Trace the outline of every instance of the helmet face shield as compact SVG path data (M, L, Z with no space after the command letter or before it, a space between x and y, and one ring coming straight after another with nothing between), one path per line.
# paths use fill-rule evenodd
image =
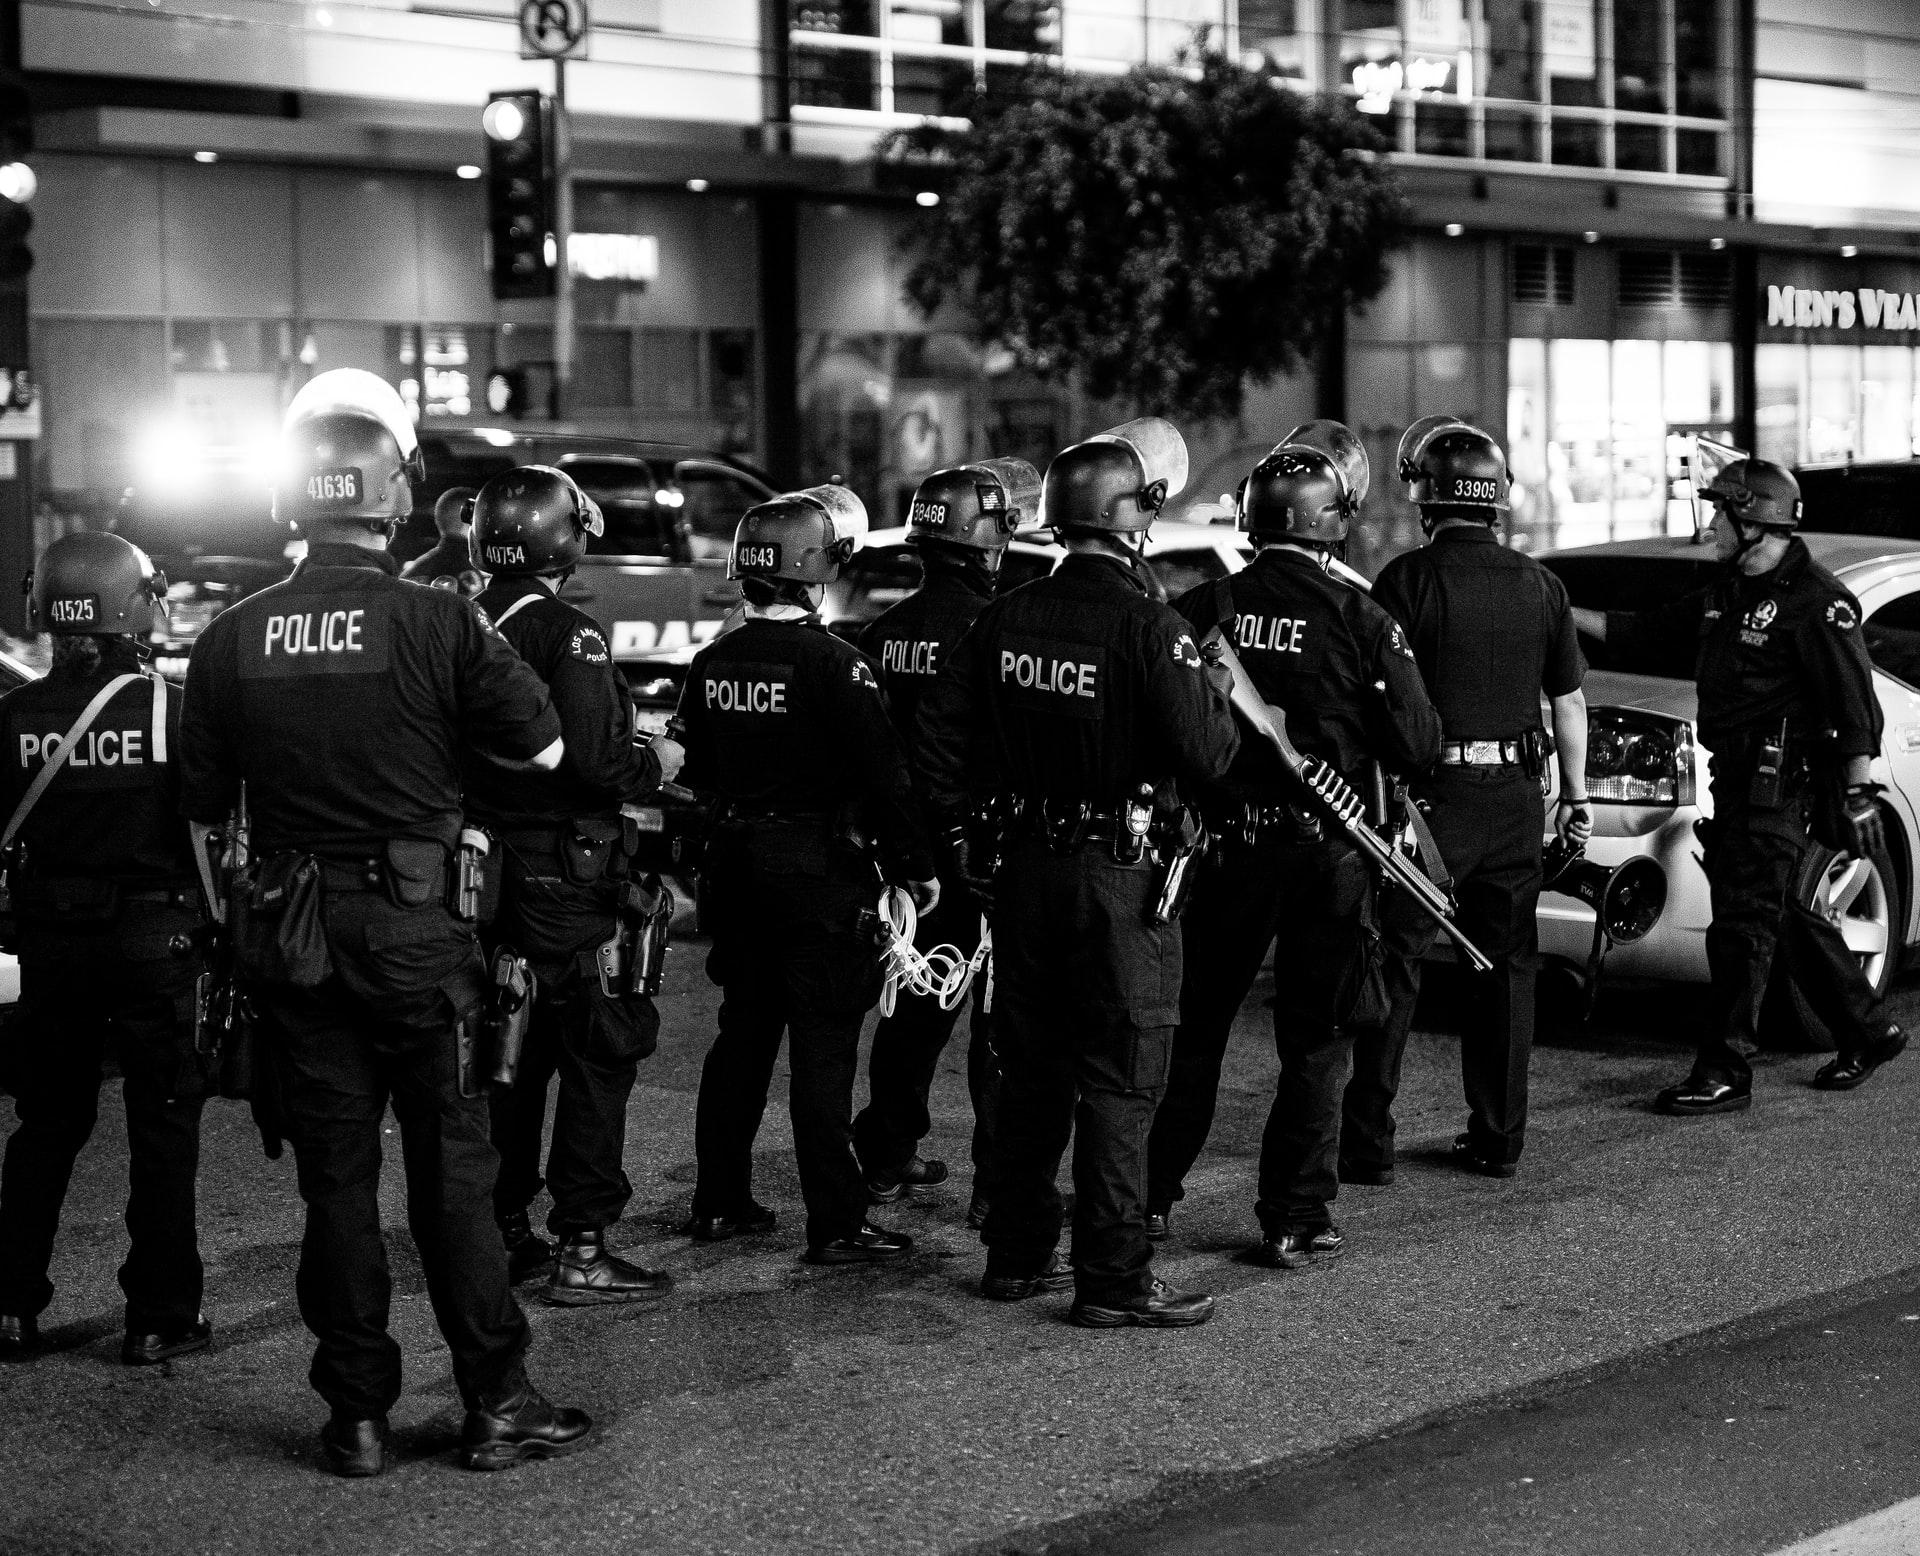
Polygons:
M1457 422L1432 429L1416 446L1412 458L1411 500L1417 505L1487 510L1488 516L1508 509L1512 477L1500 446L1489 434L1468 424Z
M1188 454L1182 435L1170 422L1150 416L1113 428L1059 452L1048 466L1041 493L1041 527L1063 534L1076 531L1137 535L1147 532L1166 500L1184 487L1188 474Z
M342 368L320 373L297 392L283 417L283 431L289 431L300 421L335 412L347 412L374 417L391 434L412 480L421 480L425 472L412 415L397 391L387 381L364 369Z
M306 525L329 521L392 524L412 513L412 482L418 459L418 447L409 461L385 421L364 410L314 410L288 422L281 438L280 464L274 487L274 515L280 522Z
M1143 417L1104 431L1087 441L1119 443L1132 450L1143 472L1141 506L1156 510L1185 487L1189 474L1189 454L1182 434L1169 420L1157 417Z
M1696 435L1689 464L1689 473L1692 489L1692 511L1696 541L1705 541L1721 508L1728 508L1730 517L1739 519L1745 502L1734 497L1735 491L1745 492L1742 482L1724 483L1721 477L1729 470L1746 462L1750 456L1734 446Z
M910 537L988 552L1003 550L1023 521L1030 524L1036 513L1041 483L1038 471L1025 460L1005 458L970 463L937 471L920 482L911 503L908 526Z
M1342 468L1329 453L1310 445L1284 443L1262 459L1243 485L1239 505L1239 528L1257 540L1283 540L1324 548L1336 547L1347 538L1351 519L1360 505Z
M525 465L494 475L481 487L472 504L474 543L484 566L491 571L518 575L545 576L573 568L587 548L587 539L604 533L604 522L597 504L563 470L543 465Z
M1364 501L1370 490L1370 462L1364 446L1356 434L1343 423L1329 419L1320 419L1299 425L1287 434L1276 447L1290 445L1313 448L1327 455L1344 477L1355 507Z
M749 509L740 521L729 558L729 579L756 578L814 583L831 583L869 528L864 502L846 486L826 484L780 495Z
M1396 455L1396 470L1401 481L1411 484L1420 479L1419 460L1424 446L1435 433L1444 428L1468 425L1458 417L1448 414L1437 414L1421 418L1410 425L1403 434Z

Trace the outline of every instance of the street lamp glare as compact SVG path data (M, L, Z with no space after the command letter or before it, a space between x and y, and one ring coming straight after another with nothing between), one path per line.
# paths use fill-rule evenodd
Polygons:
M457 177L463 180L478 180L482 175L482 170L478 165L470 164L461 164L455 170Z
M924 208L931 208L937 206L940 202L940 195L933 191L920 191L915 198L918 205Z
M487 136L495 141L508 142L518 139L525 129L525 115L519 104L510 99L501 99L489 103L483 112L482 127Z
M26 163L16 161L0 166L0 197L22 206L31 200L37 188L37 177Z

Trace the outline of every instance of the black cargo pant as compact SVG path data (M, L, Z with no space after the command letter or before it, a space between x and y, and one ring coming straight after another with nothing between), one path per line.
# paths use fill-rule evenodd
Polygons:
M983 1232L990 1274L1033 1275L1043 1268L1059 1240L1064 1208L1057 1181L1060 1161L1072 1139L1075 1200L1071 1255L1079 1298L1102 1305L1131 1303L1151 1289L1151 1247L1145 1235L1148 1136L1165 1085L1181 980L1182 926L1149 923L1160 875L1150 864L1117 865L1108 844L1092 843L1062 857L1038 840L1012 844L996 887L996 1043L1004 1066L999 1113L986 1189L991 1207Z
M1517 1162L1524 1146L1538 961L1536 910L1541 887L1545 812L1539 783L1514 766L1472 767L1441 765L1421 786L1436 844L1454 880L1459 926L1494 965L1489 973L1471 975L1461 1041L1461 1069L1469 1116L1467 1132L1475 1153L1495 1162ZM1421 959L1434 936L1430 932L1389 977L1393 1000L1383 1041L1403 1046L1420 990ZM1376 1109L1392 1103L1375 1093ZM1415 939L1409 922L1403 946Z
M1350 1045L1341 1025L1365 969L1367 910L1371 891L1365 862L1348 844L1268 827L1253 845L1228 841L1206 862L1185 916L1181 1025L1175 1037L1167 1091L1155 1116L1149 1149L1149 1205L1157 1209L1175 1203L1211 1129L1223 1060L1234 1021L1271 944L1274 950L1273 1032L1281 1070L1262 1141L1256 1213L1265 1233L1326 1226L1337 1190L1336 1163L1342 1091L1348 1081Z
M985 985L984 970L966 999L943 1011L935 997L901 991L893 1013L877 1023L869 1058L869 1104L854 1118L854 1146L863 1169L870 1177L897 1178L931 1128L928 1100L938 1061L960 1017L971 1000L971 1030L967 1073L974 1112L972 1159L978 1173L989 1158L997 1065L993 1055L989 1015L981 1008ZM946 943L971 958L982 939L980 906L955 882L932 914L920 918L914 941L921 952Z
M406 1181L408 1222L462 1399L469 1409L503 1403L523 1387L528 1326L509 1289L505 1251L493 1215L492 1196L498 1169L484 1097L459 1095L457 1026L478 1004L484 988L481 958L473 933L436 902L416 908L398 908L380 890L348 889L330 880L324 910L325 936L334 971L317 989L267 984L257 990L283 1092L286 1128L307 1213L297 1279L300 1313L317 1342L309 1378L334 1410L360 1419L385 1414L401 1395L401 1352L388 1330L391 1283L379 1212L383 1119L390 1104L399 1128Z
M726 826L714 838L703 866L705 901L714 936L707 973L722 990L717 1036L704 1062L696 1112L694 1216L731 1216L752 1199L752 1153L783 1034L790 1036L790 1109L800 1181L807 1212L807 1241L816 1246L856 1234L865 1221L867 1190L852 1150L851 1112L861 1026L879 993L881 977L875 933L880 878L867 858L827 838L819 824L770 822Z
M206 1076L193 1050L194 983L204 964L185 940L200 922L197 887L172 894L171 902L127 902L112 924L90 933L26 932L20 948L22 998L6 1041L20 1045L16 1107L19 1122L7 1145L0 1185L0 1313L29 1317L43 1313L53 1295L49 1271L60 1215L74 1165L95 1124L104 1056L111 1050L121 1066L129 1146L128 1256L118 1272L129 1333L153 1333L183 1328L199 1317L204 1273L197 1246L195 1189Z
M1867 982L1837 926L1806 906L1808 888L1833 855L1808 834L1805 795L1793 792L1780 809L1756 810L1748 803L1750 774L1741 772L1724 777L1716 765L1713 782L1714 816L1707 830L1706 864L1713 915L1706 939L1714 1013L1702 1035L1694 1065L1695 1079L1741 1084L1751 1079L1750 1058L1757 1045L1757 1024L1778 948L1782 942L1804 997L1832 1033L1842 1055L1858 1052L1883 1038L1886 1026L1879 998Z
M538 983L537 996L515 1086L490 1094L492 1140L502 1159L493 1201L498 1218L525 1211L544 1184L553 1196L547 1227L557 1235L603 1230L621 1218L633 1191L624 1169L627 1109L640 1060L656 1046L660 1018L646 996L608 996L600 987L596 950L615 933L618 884L603 851L568 846L571 828L505 834L497 844L502 853L502 893L497 917L482 935L488 953L503 943L528 958ZM558 1088L545 1179L539 1167L548 1088L557 1074Z
M1393 1169L1396 1125L1392 1110L1400 1082L1404 1053L1418 993L1419 964L1436 934L1433 922L1407 891L1384 886L1376 894L1375 917L1379 938L1379 971L1384 1005L1375 1018L1363 1021L1349 1019L1347 1028L1352 1044L1353 1074L1345 1089L1339 1146L1339 1170L1343 1173L1377 1173Z

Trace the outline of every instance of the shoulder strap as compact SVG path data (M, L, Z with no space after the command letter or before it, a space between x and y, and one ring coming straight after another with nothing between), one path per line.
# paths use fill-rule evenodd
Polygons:
M538 601L543 596L531 593L517 599L498 615L493 618L494 627L498 628L525 606Z
M0 834L0 852L11 846L23 824L57 773L65 764L76 742L88 729L111 700L128 685L143 678L140 672L128 672L115 677L95 695L61 739L59 750L45 762ZM156 760L165 760L165 687L155 676L156 694L154 720Z

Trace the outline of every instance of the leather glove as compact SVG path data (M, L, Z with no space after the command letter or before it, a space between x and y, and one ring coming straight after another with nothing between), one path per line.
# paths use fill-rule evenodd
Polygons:
M918 914L923 917L933 912L939 903L941 895L941 885L937 877L922 881L907 881L904 887Z
M1846 815L1855 857L1869 859L1883 858L1887 849L1887 838L1883 819L1876 801L1881 788L1876 782L1848 786L1845 796Z

